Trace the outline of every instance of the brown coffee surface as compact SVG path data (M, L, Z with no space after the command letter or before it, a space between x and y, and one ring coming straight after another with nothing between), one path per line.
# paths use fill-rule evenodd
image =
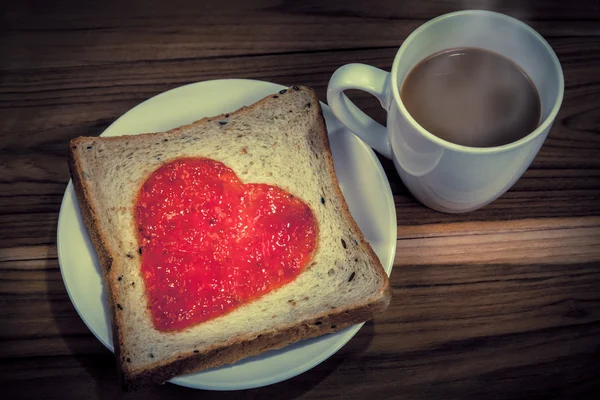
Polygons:
M539 96L534 85L524 71L511 60L494 52L478 48L455 48L436 53L423 60L412 69L404 80L400 91L402 101L409 113L420 125L431 133L447 141L462 145L474 147L487 147L503 145L520 139L535 130L540 123L541 107Z

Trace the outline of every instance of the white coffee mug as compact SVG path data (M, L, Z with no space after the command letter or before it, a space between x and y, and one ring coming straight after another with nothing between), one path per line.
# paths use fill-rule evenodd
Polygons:
M349 129L382 155L392 159L403 182L417 199L428 207L444 212L457 213L475 210L491 202L508 190L524 173L541 147L559 110L563 98L564 82L561 65L550 45L531 27L512 17L490 11L471 10L447 14L434 19L417 28L404 42L395 56L391 73L363 64L347 64L338 69L330 79L327 94L328 103L336 117ZM448 142L423 129L409 114L400 97L400 88L409 71L423 59L442 50L459 47L475 47L485 49L504 55L522 68L535 84L541 100L541 124L534 131L517 141L501 146L482 148L469 147ZM371 119L352 103L343 92L348 89L360 89L376 96L387 113L387 129Z

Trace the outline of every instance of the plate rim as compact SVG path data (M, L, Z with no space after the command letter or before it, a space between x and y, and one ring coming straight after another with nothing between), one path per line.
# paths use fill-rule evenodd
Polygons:
M248 385L237 386L233 384L228 387L207 385L195 385L185 380L194 374L175 377L167 382L177 385L196 389L222 391L241 390L261 387L285 381L301 374L317 366L335 354L352 339L365 323L360 323L334 333L340 335L336 345L331 347L326 351L304 363L289 369L283 375L279 375L276 379L264 378L260 381L255 381ZM61 228L65 223L65 209L69 194L76 212L81 214L71 178L70 178L62 198L57 225L57 252L61 276L71 303L90 332L110 351L114 354L114 345L108 342L94 330L84 316L83 312L74 300L72 292L68 285L63 272L64 264L61 248ZM237 82L251 84L269 85L273 86L273 92L287 88L286 86L271 82L252 79L220 79L200 81L179 86L157 94L137 104L122 114L103 130L99 136L105 136L106 132L129 113L149 102L177 91L195 86L200 86L204 84L221 84ZM387 208L394 221L397 217L391 187L381 164L374 151L359 138L355 137L363 148L373 160L385 188L385 199L388 204ZM389 266L380 261L389 278L391 274L397 246L391 246ZM339 122L327 105L320 101L323 112L323 117L326 121L325 113L328 113L330 117ZM397 232L393 223L390 228L388 236L397 240ZM332 128L326 125L328 136L337 128ZM112 329L109 325L109 339L112 334ZM340 129L348 130L340 122ZM105 291L103 280L102 283L102 291ZM140 133L129 134L135 135Z

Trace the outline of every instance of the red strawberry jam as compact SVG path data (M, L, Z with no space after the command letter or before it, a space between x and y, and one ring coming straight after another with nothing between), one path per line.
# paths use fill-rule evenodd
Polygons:
M230 168L214 160L198 158L187 158L173 161L163 165L150 175L139 191L135 211L139 242L142 252L142 269L155 328L162 331L179 330L225 314L290 282L306 267L316 246L318 229L312 211L304 202L278 187L262 184L244 184Z

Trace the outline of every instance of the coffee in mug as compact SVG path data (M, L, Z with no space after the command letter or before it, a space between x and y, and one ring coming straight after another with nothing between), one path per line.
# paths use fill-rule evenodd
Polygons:
M499 146L514 142L526 136L537 128L540 122L541 110L540 98L534 85L525 72L511 60L497 53L480 48L467 48L442 50L422 60L409 72L400 88L400 97L410 115L425 129L439 138L460 145L472 147L488 147Z
M559 111L564 92L564 80L561 65L553 50L540 34L524 23L506 15L483 10L465 10L440 16L422 25L407 37L397 52L390 72L364 64L353 63L342 66L332 76L328 86L327 99L333 113L344 125L380 154L391 159L402 181L414 196L425 205L439 211L455 213L473 211L489 203L507 191L524 173L540 149ZM359 89L376 96L388 114L386 126L379 125L348 99L344 90Z

